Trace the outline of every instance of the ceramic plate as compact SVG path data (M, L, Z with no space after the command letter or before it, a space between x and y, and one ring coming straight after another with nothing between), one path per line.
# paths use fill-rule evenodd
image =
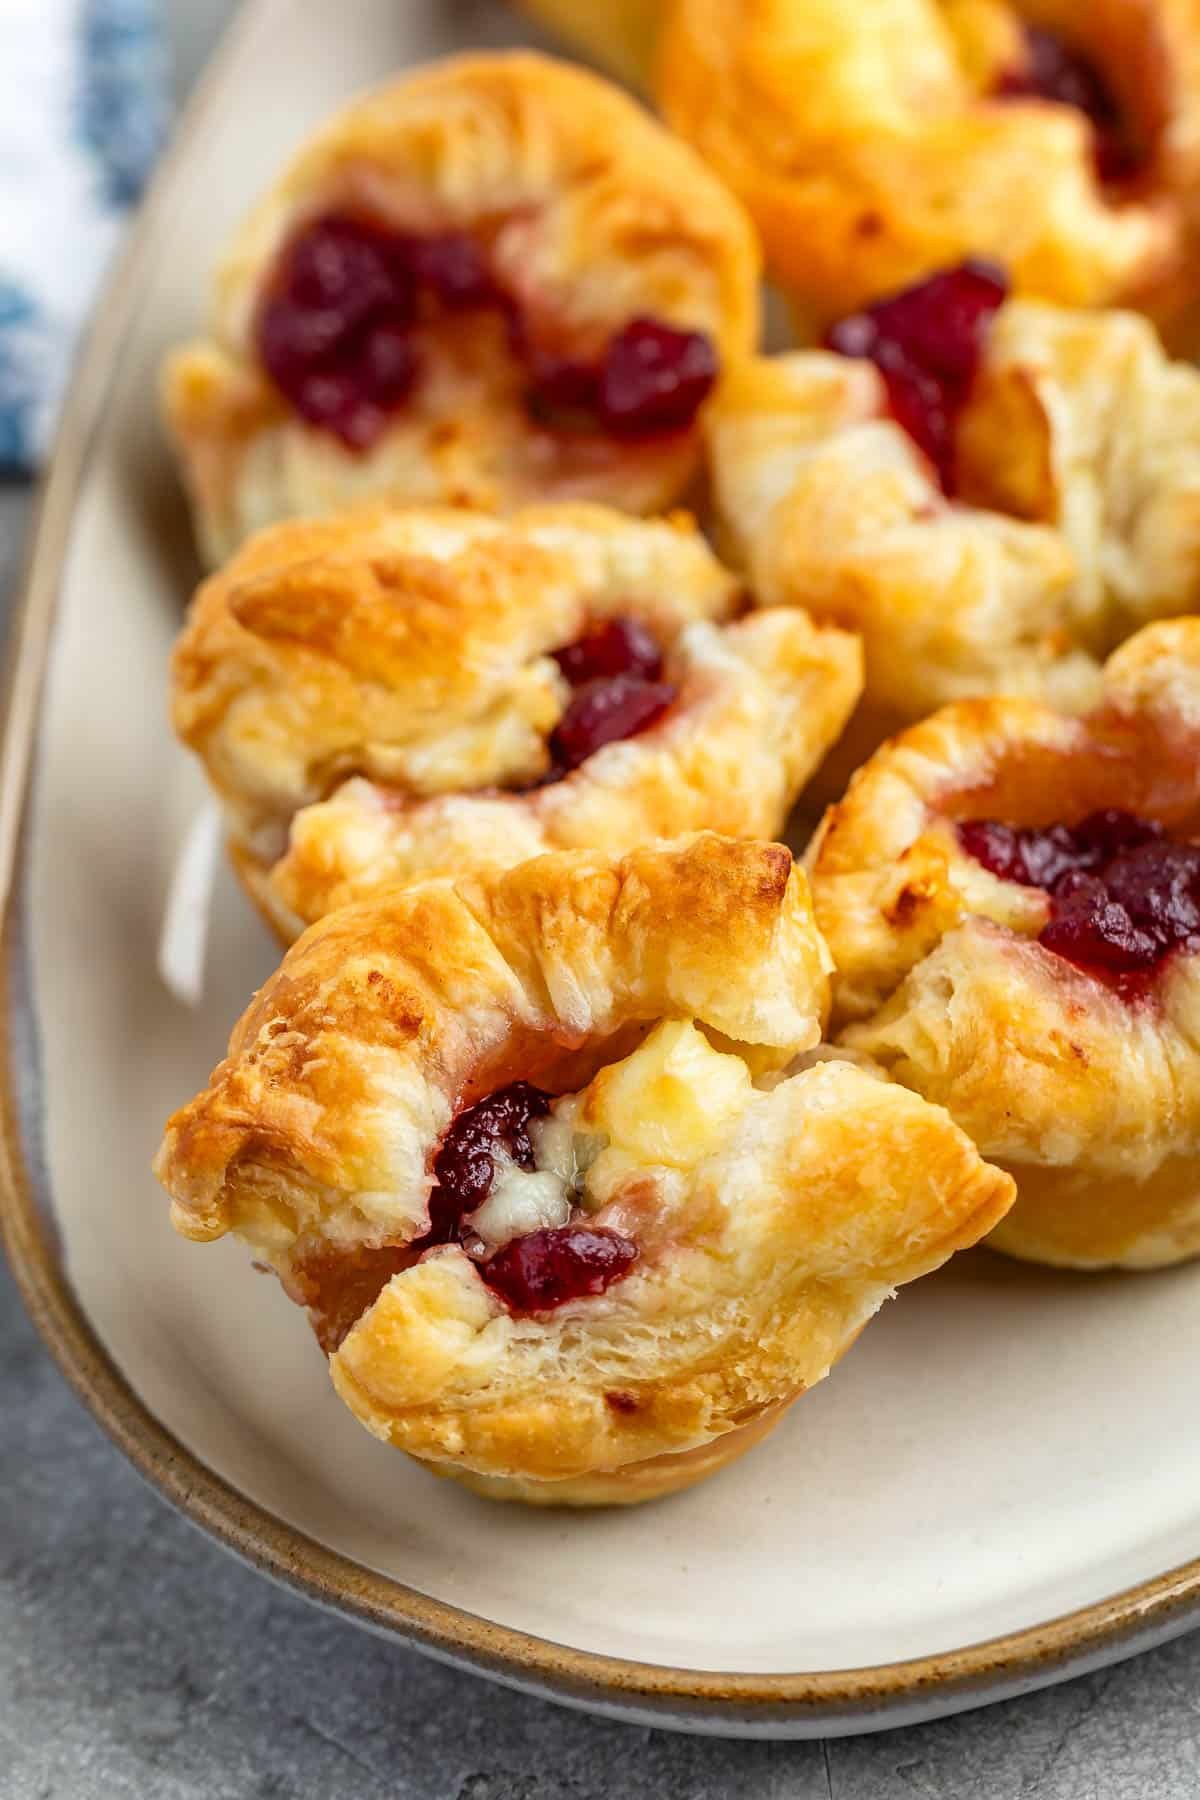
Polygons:
M638 1720L720 1732L798 1735L872 1729L995 1699L1139 1649L1195 1622L1199 1598L1200 1438L1195 1430L1195 1370L1200 1364L1200 1265L1150 1277L1063 1279L978 1253L904 1293L764 1447L705 1487L644 1511L562 1516L491 1506L436 1480L368 1437L335 1399L304 1321L233 1243L200 1250L175 1238L148 1165L166 1114L202 1082L244 1000L273 964L272 949L228 878L218 886L202 1002L191 1008L167 992L155 960L168 885L202 798L198 775L167 733L166 655L194 572L186 522L155 417L154 373L162 349L197 324L214 249L283 154L345 93L402 65L465 43L517 41L504 8L417 0L260 0L246 11L193 110L93 332L43 507L10 681L0 825L5 892L5 1229L30 1310L65 1371L128 1456L175 1504L258 1567L357 1621L514 1684Z

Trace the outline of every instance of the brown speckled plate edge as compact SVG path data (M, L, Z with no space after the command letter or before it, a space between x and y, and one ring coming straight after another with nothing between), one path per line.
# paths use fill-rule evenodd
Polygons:
M62 1267L47 1179L37 1151L35 1084L27 1077L37 1036L22 954L19 880L24 862L22 836L43 684L74 505L115 359L132 309L144 256L171 204L176 174L201 123L250 40L268 27L277 0L250 0L198 88L88 334L42 493L9 640L0 777L0 998L5 1026L0 1051L0 1235L33 1322L67 1380L139 1473L184 1515L249 1564L320 1606L444 1660L529 1692L638 1723L716 1734L786 1738L844 1734L899 1726L1000 1700L1134 1654L1200 1624L1200 1559L1079 1610L960 1650L885 1665L775 1676L704 1672L628 1661L566 1647L468 1614L333 1552L251 1502L187 1451L150 1413L99 1343Z

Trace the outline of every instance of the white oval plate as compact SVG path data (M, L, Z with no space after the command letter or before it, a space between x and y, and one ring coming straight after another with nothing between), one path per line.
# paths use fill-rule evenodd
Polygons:
M166 1114L201 1082L274 952L228 878L220 880L203 1001L194 1011L169 995L156 969L156 946L170 874L201 801L200 779L166 728L165 663L193 572L186 521L154 412L159 353L198 322L215 248L284 153L344 94L406 63L465 44L519 39L504 7L417 0L256 0L243 17L195 105L92 334L44 502L11 676L0 818L5 907L4 1230L29 1307L66 1372L129 1456L179 1507L264 1570L373 1627L515 1684L635 1719L709 1731L795 1736L873 1729L992 1700L1129 1653L1195 1623L1199 1589L1200 1443L1193 1421L1200 1352L1200 1266L1148 1277L1066 1279L979 1254L904 1293L845 1362L756 1453L701 1489L646 1510L576 1517L491 1506L438 1481L367 1437L335 1399L303 1319L232 1243L200 1251L174 1237L148 1165Z

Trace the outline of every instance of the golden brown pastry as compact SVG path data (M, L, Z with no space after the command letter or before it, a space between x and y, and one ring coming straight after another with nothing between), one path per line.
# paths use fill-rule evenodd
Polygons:
M505 521L461 510L377 508L324 521L284 523L261 534L200 590L174 658L174 720L181 738L200 754L227 814L234 857L254 897L286 940L329 910L389 879L518 862L547 849L595 846L619 852L649 839L707 827L738 836L775 836L803 784L848 719L862 684L858 641L790 609L745 618L742 590L687 518L646 522L578 502L524 510Z
M1200 372L1166 358L1152 328L1134 313L1077 311L1006 298L997 272L969 263L845 321L831 336L847 353L821 350L750 360L732 376L710 421L710 447L721 516L760 602L802 605L816 617L861 631L867 659L863 735L872 748L886 732L950 700L991 691L1039 696L1068 709L1086 708L1101 694L1101 660L1131 632L1156 617L1194 610L1200 602Z
M467 56L419 70L352 103L317 133L248 217L221 266L207 335L170 357L163 378L167 419L184 468L205 556L218 563L251 531L285 516L325 513L364 499L508 507L538 498L590 498L649 513L673 501L690 481L698 455L697 414L725 363L749 351L756 337L758 250L748 219L696 155L601 78L530 53Z
M875 1059L894 1078L947 1108L987 1156L1016 1175L1018 1200L990 1241L1017 1256L1070 1267L1154 1267L1200 1252L1200 618L1157 623L1132 636L1105 666L1103 704L1083 719L1019 697L968 701L944 709L883 747L855 778L844 801L830 810L809 853L815 907L834 956L837 1043Z
M1042 0L1014 5L994 0L674 0L659 51L660 94L668 120L705 155L747 205L762 233L772 271L806 318L820 324L970 253L1003 259L1022 293L1073 305L1132 304L1161 318L1177 315L1196 298L1195 218L1200 187L1200 5L1194 0Z
M548 855L509 871L395 888L332 914L305 934L246 1012L206 1090L171 1119L157 1164L178 1230L202 1242L236 1231L309 1311L340 1395L372 1433L485 1493L544 1502L638 1501L690 1484L746 1448L831 1366L894 1288L925 1273L991 1228L1011 1201L1011 1180L985 1164L943 1111L847 1061L805 1059L821 1036L830 967L802 876L783 847L703 835L612 859L586 851Z
M519 0L524 11L631 85L646 87L650 80L655 48L667 0Z

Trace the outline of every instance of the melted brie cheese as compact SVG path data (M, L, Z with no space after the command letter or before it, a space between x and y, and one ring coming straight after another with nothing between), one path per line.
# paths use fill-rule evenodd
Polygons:
M580 1122L607 1137L610 1151L620 1151L637 1163L686 1169L694 1165L724 1141L730 1121L745 1108L753 1094L751 1074L740 1056L716 1051L692 1021L663 1021L628 1058L601 1071L586 1094Z
M556 1228L567 1223L571 1212L571 1197L566 1184L551 1170L525 1170L498 1154L494 1157L495 1173L489 1196L471 1217L470 1228L493 1251L514 1239L542 1229Z

